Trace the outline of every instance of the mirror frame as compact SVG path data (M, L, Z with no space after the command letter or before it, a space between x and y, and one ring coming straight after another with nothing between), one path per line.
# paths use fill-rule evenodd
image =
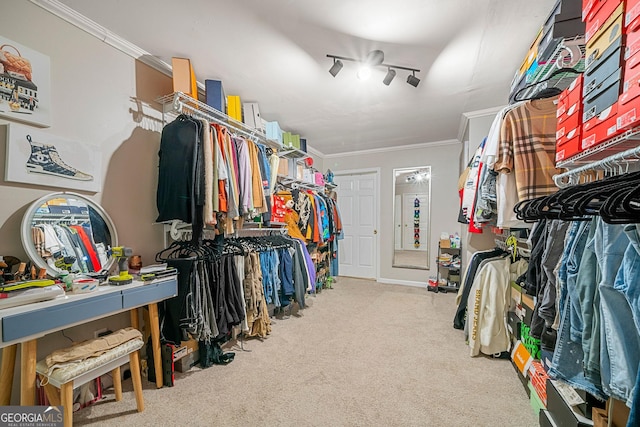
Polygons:
M111 218L103 208L99 204L83 195L72 192L55 192L44 195L30 204L23 216L21 224L21 238L23 247L30 260L34 262L39 269L45 268L49 276L56 277L60 274L46 263L42 257L37 252L32 240L31 229L31 224L33 216L37 209L50 199L65 197L73 197L81 200L100 214L106 224L111 237L111 247L118 246L118 238L114 223ZM110 270L115 260L110 256L106 265L102 266L102 270Z
M425 270L430 270L431 265L430 260L432 255L430 247L431 225L431 198L432 173L431 166L417 166L415 167L394 168L392 174L393 181L392 202L392 208L393 212L392 217L393 241L393 247L392 268L401 268ZM399 174L414 171L419 171L421 170L426 170L429 176L428 183L428 223L426 233L426 267L414 265L396 263L396 248L395 250L396 228L396 179Z

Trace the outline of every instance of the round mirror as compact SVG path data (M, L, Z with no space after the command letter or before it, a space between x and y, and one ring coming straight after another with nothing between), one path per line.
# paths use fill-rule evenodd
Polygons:
M68 192L59 192L47 195L35 201L27 210L22 220L21 229L22 244L27 254L39 269L45 268L48 275L55 277L65 270L70 272L89 273L109 269L114 261L109 255L111 247L117 246L117 236L114 224L106 212L95 202L79 194Z

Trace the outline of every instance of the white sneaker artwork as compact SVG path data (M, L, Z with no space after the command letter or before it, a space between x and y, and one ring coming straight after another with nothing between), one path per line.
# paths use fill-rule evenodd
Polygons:
M82 181L89 181L93 180L93 176L89 174L80 171L66 164L61 158L55 146L36 142L32 140L31 136L27 135L26 137L31 147L31 153L29 158L26 163L26 168L28 172L45 174Z

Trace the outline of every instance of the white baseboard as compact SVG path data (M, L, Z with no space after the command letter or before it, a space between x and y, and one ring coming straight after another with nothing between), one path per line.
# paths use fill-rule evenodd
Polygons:
M376 280L378 283L391 284L396 284L400 285L416 287L425 288L427 287L427 282L408 281L404 280L390 279L384 278L380 278Z

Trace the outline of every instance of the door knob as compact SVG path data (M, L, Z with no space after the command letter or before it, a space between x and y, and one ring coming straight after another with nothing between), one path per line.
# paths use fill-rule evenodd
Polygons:
M377 234L377 230L374 230L374 234Z

